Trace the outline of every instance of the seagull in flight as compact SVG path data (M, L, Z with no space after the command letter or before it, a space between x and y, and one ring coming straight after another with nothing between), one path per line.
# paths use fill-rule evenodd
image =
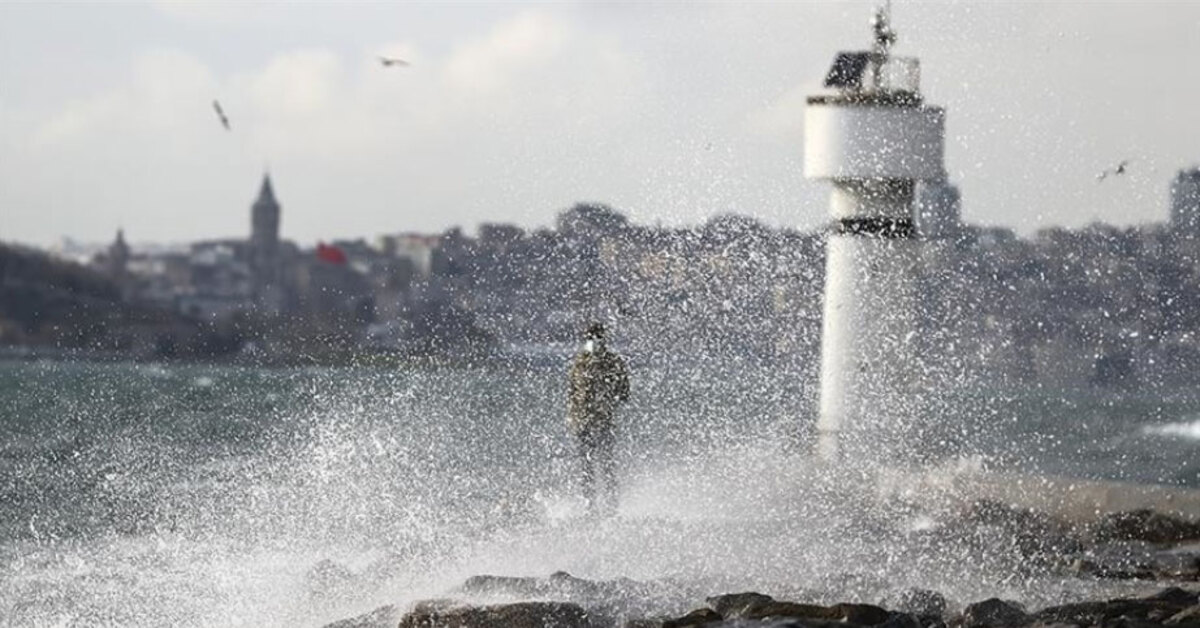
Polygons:
M1110 175L1115 176L1125 174L1128 166L1131 160L1127 159L1120 162L1115 168L1105 170L1097 175L1097 181L1102 181Z
M212 105L219 119L225 130L230 131L231 127L229 120L220 104L218 100L213 100Z
M378 57L382 65L385 67L401 66L403 67L410 66L410 62L399 58L381 56Z

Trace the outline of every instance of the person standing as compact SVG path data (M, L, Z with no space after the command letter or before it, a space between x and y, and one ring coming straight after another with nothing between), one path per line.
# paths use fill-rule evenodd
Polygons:
M628 399L630 390L628 371L624 360L607 346L605 327L599 323L592 323L586 328L583 347L573 360L569 373L569 388L567 422L569 430L576 441L582 470L582 490L591 512L611 512L616 507L615 410Z

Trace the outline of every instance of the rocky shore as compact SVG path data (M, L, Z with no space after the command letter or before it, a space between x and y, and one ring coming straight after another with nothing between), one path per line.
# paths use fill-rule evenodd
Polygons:
M1015 599L956 600L930 589L898 588L863 573L846 572L825 578L819 588L786 587L770 595L753 591L718 592L697 584L674 580L645 582L628 579L588 580L559 571L546 577L474 576L440 597L404 605L388 605L359 616L328 624L325 628L680 628L692 626L762 628L1002 628L1066 626L1139 628L1155 626L1200 628L1200 522L1147 510L1109 514L1081 524L1063 521L1039 512L1012 508L995 502L978 501L952 521L923 532L926 551L967 561L982 560L981 552L1007 552L1015 561L1001 560L1015 576L1035 573L1045 577L1079 581L1078 596L1058 604L1031 607Z

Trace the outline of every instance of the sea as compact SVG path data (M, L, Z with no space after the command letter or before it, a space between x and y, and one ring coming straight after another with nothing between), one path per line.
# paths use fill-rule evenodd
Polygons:
M320 626L385 605L441 596L474 574L545 576L561 570L580 577L677 583L680 591L774 590L856 578L940 589L957 600L1001 596L1038 601L1077 597L1085 593L980 557L930 557L863 524L856 504L840 490L856 465L816 466L806 454L815 396L803 374L751 363L633 364L633 397L619 418L620 500L613 517L592 518L578 496L575 450L564 429L564 364L380 368L259 368L207 365L0 361L0 626ZM1193 390L979 390L946 392L946 432L955 434L953 459L987 468L1200 487L1200 392Z

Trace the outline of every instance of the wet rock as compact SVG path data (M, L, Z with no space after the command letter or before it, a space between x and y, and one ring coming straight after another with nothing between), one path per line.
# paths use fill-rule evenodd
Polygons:
M781 601L772 601L768 603L752 606L737 614L726 618L762 619L801 619L827 623L842 621L829 607L815 605ZM855 625L859 622L847 622Z
M895 611L912 614L921 617L940 617L944 615L948 605L946 598L936 591L925 589L914 588L904 590L889 597L886 604Z
M1200 553L1190 551L1176 549L1156 553L1153 558L1153 565L1154 575L1159 579L1169 579L1191 581L1200 581Z
M534 597L548 595L550 588L547 582L539 578L485 575L470 576L458 589L458 592L469 595L482 596Z
M1063 624L1079 626L1095 626L1125 616L1135 607L1119 601L1104 602L1100 601L1067 604L1043 609L1034 614L1033 619L1040 624Z
M683 611L687 607L680 608L683 596L679 589L658 583L647 583L624 578L594 581L576 577L561 571L552 574L547 578L482 575L469 578L452 593L475 597L499 598L503 601L534 598L573 602L601 614L613 616L638 617Z
M754 592L745 592L709 597L706 601L720 616L727 620L743 619L748 620L787 619L805 620L806 625L813 626L835 623L862 626L874 626L882 624L892 618L892 614L880 607L866 604L853 604L845 603L826 606L775 600L770 596Z
M1148 541L1119 541L1105 543L1091 548L1072 558L1069 563L1071 571L1077 574L1109 579L1133 579L1200 581L1200 554L1177 548L1162 550Z
M1025 625L1031 623L1032 619L1021 605L1015 602L993 598L969 605L964 610L961 620L962 625L968 628L1006 628Z
M975 502L958 525L968 527L993 529L1009 539L1012 546L1019 555L1027 559L1043 560L1080 551L1083 546L1074 528L1064 521L1036 511L1011 507L1003 503L990 500L980 500Z
M322 628L390 628L396 625L402 614L396 606L387 605L378 608L365 614L331 623Z
M877 626L877 628L923 628L924 624L920 618L913 614L899 612L895 612L890 614L887 620Z
M1194 605L1173 615L1165 620L1163 624L1169 626L1179 626L1187 628L1191 628L1200 627L1200 605Z
M1083 602L1047 608L1034 614L1035 621L1045 624L1054 623L1069 624L1079 626L1113 626L1118 624L1129 626L1140 623L1160 624L1198 602L1196 593L1172 587L1142 598Z
M593 619L580 605L567 602L525 602L480 606L459 606L437 601L419 603L399 620L399 628L594 628Z
M1104 515L1089 527L1089 533L1098 541L1125 540L1137 540L1160 544L1177 543L1194 540L1200 540L1200 523L1188 521L1180 518L1146 509Z
M782 601L772 601L767 603L753 604L737 613L726 615L726 619L736 618L753 619L801 619L814 626L830 623L850 624L860 626L874 626L886 622L891 615L885 610L875 606L860 604L839 604L832 606L824 606Z
M1153 545L1144 541L1122 541L1107 543L1090 548L1077 556L1071 564L1071 569L1077 574L1109 579L1153 579L1155 571L1155 549Z
M752 606L759 606L773 602L775 600L770 596L754 592L744 592L742 593L726 594L707 598L706 601L714 611L723 617L739 616Z
M681 617L662 621L661 628L687 628L695 626L701 626L722 621L722 616L714 610L707 608L702 608L691 612Z
M1167 587L1156 593L1142 598L1145 600L1155 602L1162 602L1168 604L1184 607L1191 606L1200 603L1200 593L1193 591L1187 591L1178 587Z
M892 614L880 607L866 604L837 604L831 607L835 614L834 618L840 621L870 626L881 624L889 620Z

